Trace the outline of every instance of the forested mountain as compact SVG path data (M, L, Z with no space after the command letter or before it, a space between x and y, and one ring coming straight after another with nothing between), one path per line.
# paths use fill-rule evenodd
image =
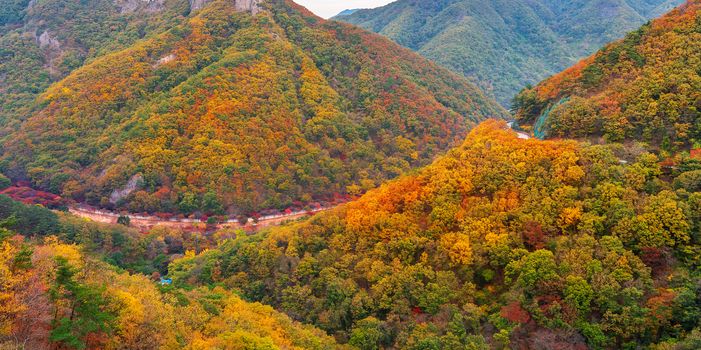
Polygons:
M3 144L2 171L16 180L29 179L35 186L101 207L146 211L240 213L320 200L338 194L362 192L415 166L424 164L463 138L469 128L487 117L504 117L507 112L468 81L379 36L345 24L323 21L290 1L185 1L181 0L109 1L47 0L14 6L3 14L2 84Z
M601 136L610 141L637 140L657 146L666 154L701 146L701 92L701 2L693 0L631 33L622 40L608 45L592 56L530 89L522 91L515 101L516 117L521 124L534 125L537 136L564 137L584 137Z
M189 2L181 0L164 0L142 1L138 0L48 1L11 0L3 2L0 11L0 124L4 134L12 131L18 120L26 117L33 102L52 82L59 80L77 68L106 53L127 47L151 33L160 31L189 12Z
M611 41L622 37L626 33L637 28L647 20L664 13L684 0L577 0L573 1L543 0L439 0L432 1L401 0L377 9L360 10L350 15L336 18L382 34L440 64L473 79L487 92L493 94L503 105L508 106L513 96L529 83L533 84L567 67Z
M345 16L350 15L359 10L360 9L346 9L337 14L336 16Z
M539 349L623 349L658 344L654 349L693 349L701 340L700 336L701 194L698 182L701 162L686 157L673 174L663 174L656 156L641 149L614 144L593 146L572 141L522 140L502 122L488 121L474 129L463 144L429 166L365 194L360 199L300 223L229 241L197 256L180 259L171 264L169 272L177 284L223 285L241 290L247 298L275 306L297 320L309 322L362 349L473 349L496 348Z
M502 120L508 113L469 81L380 36L337 21L324 21L288 0L12 0L0 9L0 77L1 173L74 200L121 211L224 214L300 205L347 193L359 198L306 219L253 232L193 225L189 231L161 225L140 233L122 215L119 225L100 224L0 195L0 349L358 349L362 350L607 349L687 350L701 348L701 159L696 148L701 137L701 0L693 0L561 73L519 94L515 100L517 125L547 141L518 134ZM424 43L425 38L457 40L458 46L431 39L427 47L464 57L457 49L473 48L492 63L509 62L503 72L547 74L543 57L563 65L594 43L667 8L671 3L651 0L587 1L526 0L502 1L399 1L377 11L407 42ZM26 184L15 184L8 193L38 192ZM13 184L0 174L0 191ZM46 204L61 198L42 192ZM402 27L417 20L421 27ZM673 166L665 161L674 152Z

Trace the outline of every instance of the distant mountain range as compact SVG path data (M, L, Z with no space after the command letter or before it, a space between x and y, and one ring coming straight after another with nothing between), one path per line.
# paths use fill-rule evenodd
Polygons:
M545 0L438 0L432 1L400 0L380 8L359 10L349 15L339 15L335 19L352 23L384 35L430 59L470 78L505 106L509 106L513 96L527 84L533 84L571 65L581 58L592 53L606 43L622 37L629 31L636 29L649 19L659 16L682 2L682 0L581 0L567 1Z
M637 140L659 146L670 155L694 145L701 146L701 66L701 2L691 1L662 17L627 35L624 39L606 46L591 57L523 92L516 99L516 116L521 124L533 126L536 135L543 137L584 137L601 136L610 141Z
M352 14L356 12L361 9L346 9L337 14L336 17L345 16L347 16Z

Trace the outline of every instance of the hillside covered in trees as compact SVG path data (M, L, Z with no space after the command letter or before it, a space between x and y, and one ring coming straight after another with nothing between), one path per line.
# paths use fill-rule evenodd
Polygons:
M664 155L701 146L701 75L701 2L692 0L660 18L627 35L624 39L608 45L592 56L530 89L524 89L513 102L517 120L522 124L532 126L539 137L602 137L610 141L639 140L660 147Z
M0 347L56 348L231 349L409 349L568 348L617 349L644 345L656 350L693 349L700 343L701 187L693 174L701 171L701 161L685 158L673 173L663 173L655 155L615 144L593 146L572 141L521 140L500 121L487 121L473 130L463 144L429 166L370 191L358 200L308 220L254 234L222 231L207 236L159 227L146 234L119 225L99 224L0 197ZM167 274L174 284L156 284L160 277Z
M72 71L104 54L127 47L150 34L163 30L189 12L189 3L183 0L156 0L152 1L118 0L94 0L90 1L56 0L46 1L11 0L3 2L0 8L0 77L0 128L3 136L15 130L16 124L27 117L36 98L54 82L63 78Z
M11 62L2 64L5 79L0 89L13 93L3 104L3 143L2 172L16 180L30 180L35 187L97 206L141 212L222 213L244 213L318 201L340 194L358 194L433 158L462 139L469 128L487 117L504 117L507 112L468 81L383 38L348 25L320 19L290 1L176 1L96 1L50 0L30 3L28 10L4 15L3 41L19 48L2 52ZM92 35L91 23L100 25Z
M0 186L0 349L218 349L247 350L358 349L362 350L605 349L693 350L701 348L701 160L699 152L701 0L693 0L561 73L521 92L515 100L516 125L539 137L530 139L513 131L503 119L507 112L468 81L383 38L341 22L325 21L287 0L38 0L12 0L0 8L0 174ZM488 20L491 9L503 14L499 22L538 37L540 17L557 22L579 41L593 40L670 6L670 2L646 0L468 2L447 0L398 2L383 9L449 10L434 23ZM119 211L215 214L242 213L340 198L356 194L358 199L303 220L252 232L228 228L216 231L203 224L190 231L164 226L138 232L123 215L115 225L97 223L41 206L63 207L70 199ZM413 21L410 10L399 17Z
M533 84L574 64L577 60L590 54L608 42L622 37L629 31L636 29L650 18L658 17L684 0L586 0L564 1L540 0L535 1L517 0L440 0L428 1L400 0L380 8L356 11L349 15L336 18L384 35L436 62L473 79L482 89L496 97L503 105L508 106L513 96L527 84Z
M48 236L41 240L28 240L3 227L0 232L0 348L5 349L204 349L345 349L322 331L298 323L269 307L256 303L248 303L235 294L220 287L183 290L164 285L158 285L145 275L129 274L84 253L80 246L59 241L56 236Z
M244 232L222 231L209 235L160 227L144 233L122 225L99 224L64 213L58 213L37 205L27 205L0 194L0 349L226 349L306 349L351 349L350 345L340 345L323 331L294 321L271 307L245 301L238 292L223 287L201 288L194 286L173 287L162 275L167 273L170 261L216 247L218 243Z
M657 349L690 349L699 342L701 241L701 187L687 175L701 171L701 161L685 159L676 173L664 176L655 155L615 144L593 146L572 141L522 140L502 122L488 121L474 129L463 144L429 166L365 194L360 199L300 223L229 241L214 249L175 261L168 269L176 284L222 285L241 290L245 297L274 306L297 320L311 323L360 348L441 349L525 348L536 349L616 349L655 345Z

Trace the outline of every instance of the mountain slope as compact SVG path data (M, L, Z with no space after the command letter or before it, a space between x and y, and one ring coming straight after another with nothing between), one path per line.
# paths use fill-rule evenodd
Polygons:
M516 117L523 124L535 124L537 136L570 137L603 136L607 139L615 141L633 139L651 143L671 152L683 148L701 140L701 119L699 115L701 82L699 67L701 59L701 1L689 1L688 3L632 33L622 40L608 45L592 56L530 89L524 90L516 100Z
M345 16L350 15L359 10L360 9L346 9L337 14L336 16Z
M178 290L168 286L157 286L155 282L145 276L122 272L81 252L82 247L59 242L53 236L42 243L32 242L3 229L0 233L0 273L4 277L0 283L0 347L7 349L24 348L38 350L59 348L68 349L321 349L346 349L320 330L294 322L288 317L267 306L246 302L234 293L219 288L211 289Z
M482 89L494 95L503 105L508 106L512 97L527 84L534 83L565 68L610 41L621 37L626 33L682 1L656 0L594 0L558 1L543 0L533 1L450 0L428 1L400 0L380 8L358 11L350 15L336 18L382 34L436 62L475 80Z
M165 26L182 20L189 10L188 0L97 0L84 2L72 0L34 1L14 0L4 2L0 14L0 92L0 126L5 134L13 131L19 119L25 118L31 105L39 94L52 83L61 79L77 68L103 54L130 46L135 42L155 32L162 31Z
M213 214L248 212L268 208L284 208L296 201L307 202L329 198L336 193L359 192L415 166L424 163L462 138L470 127L487 116L505 117L505 111L465 80L380 37L345 24L324 21L289 1L245 2L215 1L196 4L202 8L166 29L124 48L95 58L43 91L18 131L7 137L4 148L5 171L15 178L29 178L38 186L94 205L125 208L134 211L178 211L188 214L198 210Z
M683 337L700 324L701 300L697 299L700 277L698 272L701 232L701 194L692 182L665 182L654 155L619 145L592 146L571 141L522 140L502 122L487 121L473 130L463 144L431 165L365 194L358 200L305 221L230 241L215 249L173 262L168 271L176 283L222 284L241 289L248 298L269 304L297 319L314 324L362 348L433 349L518 348L537 349L626 348ZM696 169L687 175L701 171L701 162L688 160L680 168Z

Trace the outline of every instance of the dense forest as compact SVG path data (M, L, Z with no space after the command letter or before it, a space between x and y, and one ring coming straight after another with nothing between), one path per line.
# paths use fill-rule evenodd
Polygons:
M366 29L382 34L440 64L473 79L483 90L497 98L503 105L508 106L513 96L527 84L533 84L574 64L577 60L590 54L608 42L621 38L629 31L636 29L648 19L660 16L684 0L576 0L564 1L542 0L440 0L428 1L400 0L380 8L356 11L349 15L339 16L335 19L358 25Z
M469 81L380 36L337 21L324 21L289 0L8 0L0 8L0 350L165 349L290 350L314 349L407 350L565 349L696 350L701 343L701 0L691 0L553 77L523 90L514 100L515 123L507 123L508 113ZM508 36L503 28L566 44L603 41L672 5L675 0L517 1L400 1L378 10L386 27L417 43L445 24L479 21L504 24L481 32L486 43L503 44L489 35ZM154 217L234 215L350 198L354 200L306 218L256 231L194 224L187 230L162 225L138 231L126 212L154 213ZM118 211L117 225L98 223L64 212L72 201ZM542 46L555 60L588 51L588 47ZM427 11L421 31L401 27ZM496 56L530 66L506 51ZM350 15L365 19L374 12L360 10ZM574 41L563 43L562 30ZM458 38L466 27L449 33Z
M244 301L240 296L222 288L175 289L171 286L157 284L146 275L130 274L103 262L83 252L80 246L64 243L55 236L47 236L41 240L28 240L3 226L0 233L0 349L183 349L345 349L322 331L298 323L268 306Z
M0 77L0 107L0 129L5 136L15 130L18 123L28 115L36 98L54 82L63 78L72 71L104 54L127 47L152 33L160 32L180 19L190 11L187 0L161 0L145 1L123 0L118 1L108 0L75 1L65 0L37 1L21 0L4 1L0 7Z
M662 154L668 156L680 151L701 147L701 118L699 112L701 104L701 1L690 1L683 6L627 35L624 39L608 45L592 56L532 88L525 89L513 100L517 119L521 124L533 127L537 135L544 137L595 137L600 136L609 141L637 140L646 142L661 149Z
M694 349L701 343L701 268L701 187L695 173L701 172L701 161L684 156L676 170L662 168L656 155L620 144L594 145L572 141L522 140L501 121L487 121L472 131L463 144L432 164L368 192L358 200L303 221L249 235L241 231L222 231L207 235L158 227L145 235L123 225L102 225L0 196L0 348L71 349L91 348L196 349L329 349L333 348L464 349L513 348L633 349L641 346L657 350Z
M34 205L25 205L0 194L0 349L239 349L344 349L352 347L339 345L323 331L296 322L267 306L245 301L239 293L223 287L201 288L190 286L175 288L161 279L172 260L190 256L215 247L220 242L244 233L222 231L206 236L199 232L186 232L159 227L146 234L122 225L99 224Z
M145 2L143 12L169 23L159 28L159 21L133 22L120 13L70 0L41 1L42 14L55 14L64 27L46 29L48 44L60 52L65 39L86 51L87 58L74 61L78 68L61 68L56 75L67 75L46 88L44 71L42 80L25 87L28 81L18 70L8 77L5 89L18 92L17 107L8 102L1 171L15 180L29 180L36 187L96 206L142 212L238 214L323 200L339 194L358 194L413 167L428 163L438 153L460 142L471 126L488 117L506 117L506 111L467 81L374 34L341 23L324 21L289 1L272 1L258 4L253 14L228 1L214 1L185 16L182 8L166 2ZM27 36L22 31L33 25L33 7L28 8L24 27L9 31L4 38L14 45L27 44L31 49L7 51L22 67L51 62L23 58L41 54L35 44L12 38ZM78 24L72 30L70 16L94 13L92 20L100 21L115 18L115 31L106 31L104 41L83 42L82 35L91 31Z
M654 154L616 144L595 146L569 141L520 140L503 122L491 121L474 128L467 140L431 165L371 191L358 200L301 223L227 241L217 248L172 262L168 270L176 285L221 285L240 290L246 298L272 305L295 319L313 324L360 349L394 348L409 349L556 348L633 349L640 345L666 349L673 344L698 344L701 313L700 285L701 195L697 174L701 169L701 161L686 158L674 173L664 172Z

